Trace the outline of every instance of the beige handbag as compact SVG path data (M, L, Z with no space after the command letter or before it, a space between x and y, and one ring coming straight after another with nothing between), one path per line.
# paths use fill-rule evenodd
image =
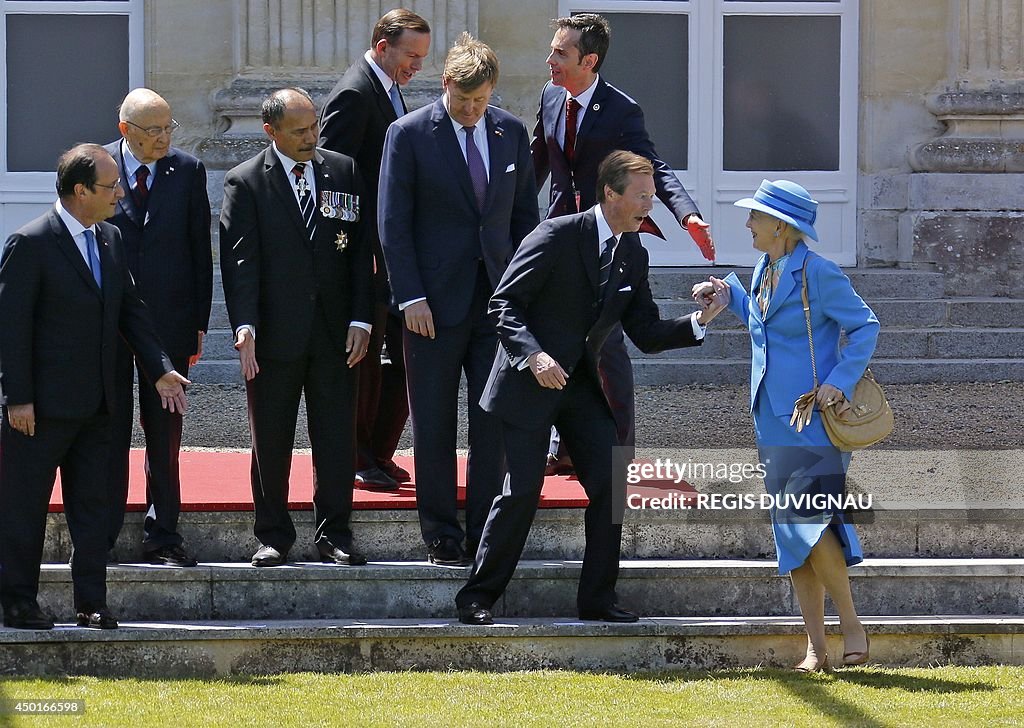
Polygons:
M852 402L844 399L841 403L828 405L820 410L824 427L833 445L843 452L866 448L886 438L894 429L894 415L882 389L868 368L855 386ZM798 432L810 423L818 387L806 272L808 263L805 259L802 275L803 280L801 293L807 329L814 382L814 388L796 399L790 425L795 425Z

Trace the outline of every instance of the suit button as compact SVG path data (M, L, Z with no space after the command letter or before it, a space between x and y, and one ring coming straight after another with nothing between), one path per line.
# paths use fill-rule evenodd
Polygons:
M599 303L596 302L592 303L592 308L598 308L598 304Z

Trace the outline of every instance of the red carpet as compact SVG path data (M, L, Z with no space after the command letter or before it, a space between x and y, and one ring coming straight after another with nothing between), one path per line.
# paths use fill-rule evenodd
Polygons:
M182 451L181 455L182 511L219 511L252 510L252 498L249 478L250 456L249 452ZM356 488L354 494L354 509L412 509L416 508L414 483L403 484L399 491L377 492ZM585 507L588 502L582 487L576 480L565 477L550 477L545 480L540 503L540 507ZM292 461L289 507L296 510L312 510L312 467L310 455L296 453ZM131 453L130 489L128 511L141 511L145 509L144 451L133 449ZM50 503L50 512L63 512L59 478ZM464 503L465 458L459 458L459 505ZM413 457L399 457L395 460L413 474Z

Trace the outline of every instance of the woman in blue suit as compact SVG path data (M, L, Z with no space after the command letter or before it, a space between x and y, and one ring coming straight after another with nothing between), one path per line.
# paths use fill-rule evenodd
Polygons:
M764 181L754 195L734 204L750 210L746 226L752 233L753 247L764 254L755 266L749 295L735 274L694 286L694 298L710 296L723 284L731 287L730 309L746 323L752 340L751 405L760 459L766 468L766 488L775 496L842 494L850 453L838 451L830 442L819 415L799 432L789 424L795 400L814 386L801 288L805 263L818 377L821 381L815 406L843 406L866 368L875 347L880 324L835 263L809 250L803 239L818 240L814 226L817 204L803 187L789 181ZM854 527L845 522L841 510L814 508L803 505L774 508L771 515L780 573L790 575L800 606L808 638L806 658L794 668L801 671L829 671L824 622L824 599L827 591L837 609L844 638L844 665L861 664L868 660L868 638L853 605L847 567L864 559ZM840 350L840 331L846 332L847 344Z

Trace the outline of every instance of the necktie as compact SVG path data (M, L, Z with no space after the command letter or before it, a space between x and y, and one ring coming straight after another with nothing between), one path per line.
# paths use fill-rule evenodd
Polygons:
M571 168L574 160L577 126L578 112L582 107L575 98L569 97L566 103L566 112L565 129L563 149L565 156Z
M397 118L401 118L405 113L400 91L397 83L393 83L389 91L389 96Z
M599 288L598 296L600 302L604 303L605 294L605 290L609 281L612 267L612 262L615 244L616 241L614 235L605 241L599 259L599 276L598 274Z
M87 251L89 268L98 287L102 288L102 273L97 242L94 234L91 229L84 229L84 233Z
M299 199L300 211L308 233L308 239L312 242L314 238L316 229L316 219L315 217L316 207L313 201L313 196L304 177L304 171L307 163L295 163L295 165L292 170L299 195Z
M148 200L149 189L147 184L150 171L147 165L140 165L136 171L135 176L135 186L132 190L138 207L145 208Z
M486 170L482 157L474 141L475 126L464 126L463 130L466 134L466 151L467 163L474 191L479 208L482 212L484 205L488 182Z

